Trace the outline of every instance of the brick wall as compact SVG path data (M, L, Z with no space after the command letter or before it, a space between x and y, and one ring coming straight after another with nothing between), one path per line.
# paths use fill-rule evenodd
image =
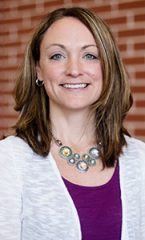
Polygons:
M133 135L145 141L145 0L95 0L27 0L6 0L4 1L0 1L0 137L4 134L8 134L11 132L10 127L15 123L17 115L13 109L14 103L12 95L15 80L17 76L22 60L25 47L31 35L34 28L38 23L42 16L43 16L48 12L58 7L67 6L80 6L87 7L95 11L107 21L116 37L124 62L126 65L130 76L130 80L134 99L134 104L125 123L132 134Z

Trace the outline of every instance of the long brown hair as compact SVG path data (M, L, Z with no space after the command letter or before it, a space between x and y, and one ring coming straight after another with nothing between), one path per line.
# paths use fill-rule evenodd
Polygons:
M51 138L51 123L49 117L49 98L46 93L45 88L36 86L35 82L37 77L36 70L36 65L40 59L40 45L47 29L56 21L65 17L74 17L81 21L90 31L93 35L98 47L101 61L103 76L103 89L99 100L91 106L93 111L96 113L96 134L97 138L102 144L102 157L103 165L108 167L113 166L115 161L119 156L122 150L122 147L126 144L125 135L129 135L123 125L123 121L132 104L132 98L127 73L123 64L113 36L110 30L104 21L98 16L87 9L76 7L64 8L58 9L48 14L44 20L40 24L36 30L27 48L22 69L15 88L15 102L16 100L15 110L20 112L19 118L15 126L16 134L25 140L37 154L45 156L49 153Z

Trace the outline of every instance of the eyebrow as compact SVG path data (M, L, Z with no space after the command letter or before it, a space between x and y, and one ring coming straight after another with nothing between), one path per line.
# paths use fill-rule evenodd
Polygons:
M61 49L66 49L66 47L62 44L57 43L53 43L51 44L45 48L48 49L54 46L57 46L63 48ZM88 44L84 46L83 45L82 50L83 50L89 47L96 47L98 49L97 45L95 44Z
M62 48L65 49L65 46L61 44L55 43L51 44L45 48L47 49L51 48L49 47L57 46Z
M83 46L82 49L85 49L89 47L94 47L98 48L96 44L90 44Z

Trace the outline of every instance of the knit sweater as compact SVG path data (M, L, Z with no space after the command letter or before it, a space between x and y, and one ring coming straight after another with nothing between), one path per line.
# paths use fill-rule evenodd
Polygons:
M0 239L5 240L62 240L81 240L81 231L79 219L75 206L64 183L51 153L46 157L41 157L32 151L32 149L21 139L17 137L12 136L0 141ZM121 240L145 240L145 144L142 142L133 138L127 138L128 146L123 148L123 152L119 158L120 180L121 194L123 215L122 224L122 235Z

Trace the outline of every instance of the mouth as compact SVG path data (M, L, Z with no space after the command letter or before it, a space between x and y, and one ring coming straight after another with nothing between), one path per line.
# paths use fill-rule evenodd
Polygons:
M85 88L90 84L86 83L67 83L65 84L61 84L62 87L69 89L84 89Z

